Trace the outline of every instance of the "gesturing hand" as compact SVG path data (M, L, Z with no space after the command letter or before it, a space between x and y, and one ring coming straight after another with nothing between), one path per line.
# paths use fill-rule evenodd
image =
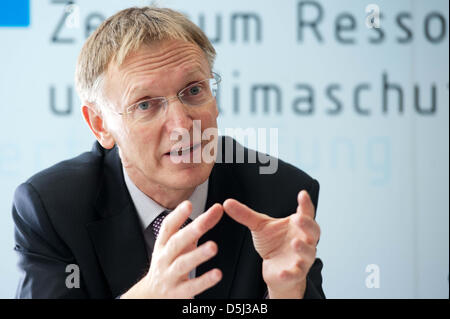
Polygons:
M223 214L222 205L216 204L181 230L180 228L190 215L193 207L190 202L186 201L181 204L164 219L157 239L154 246L150 268L145 277L124 294L121 298L191 298L216 284L221 280L222 274L219 269L213 269L194 279L189 279L189 272L215 255L218 249L216 244L212 240L197 247L199 238L218 223Z
M255 248L263 260L263 277L269 291L270 298L302 298L306 285L306 276L315 259L316 253L316 246L320 236L320 228L314 219L315 209L307 192L302 190L297 197L298 203L297 212L285 218L274 218L257 212L233 199L226 200L223 205L225 212L233 219L249 228L252 235Z

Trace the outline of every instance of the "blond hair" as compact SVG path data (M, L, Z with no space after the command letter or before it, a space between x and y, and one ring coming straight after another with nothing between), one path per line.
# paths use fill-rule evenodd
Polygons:
M120 11L103 22L88 38L82 48L78 58L75 75L75 81L76 89L83 103L90 103L96 105L105 103L102 92L102 84L104 76L109 64L113 62L120 66L129 54L139 49L142 45L164 40L175 39L184 40L198 45L205 54L210 67L212 69L216 52L209 40L202 30L181 13L167 8L146 7L140 8L134 7Z

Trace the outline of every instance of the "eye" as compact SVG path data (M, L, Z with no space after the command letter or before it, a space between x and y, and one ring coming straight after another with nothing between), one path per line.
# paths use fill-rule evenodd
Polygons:
M139 103L138 104L137 106L138 110L144 111L147 110L150 106L150 105L149 101L143 101Z
M194 96L199 94L201 92L202 88L198 85L195 85L191 87L190 86L189 91L188 89L190 95L194 95Z

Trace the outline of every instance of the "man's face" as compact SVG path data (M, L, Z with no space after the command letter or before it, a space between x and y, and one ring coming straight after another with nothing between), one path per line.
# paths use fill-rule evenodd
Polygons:
M183 104L177 99L171 99L166 108L156 118L145 121L133 121L129 115L122 116L106 113L106 125L119 147L122 163L130 175L141 182L150 183L154 187L166 190L177 190L190 189L204 182L210 174L214 162L175 163L169 153L177 141L170 136L180 132L189 132L191 144L202 143L200 152L209 141L193 140L194 121L201 124L201 131L210 128L217 128L217 121L218 111L215 99L213 98L208 102L199 106L188 106ZM181 90L191 84L211 77L210 67L203 52L197 45L182 40L168 40L144 47L127 57L120 67L111 64L107 71L104 88L104 93L107 99L117 112L125 112L127 107L143 100L156 97L174 97Z

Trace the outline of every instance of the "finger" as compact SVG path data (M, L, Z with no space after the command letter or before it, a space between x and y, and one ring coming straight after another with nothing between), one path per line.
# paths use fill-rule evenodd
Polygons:
M292 221L300 232L299 233L303 241L310 245L316 245L319 239L320 235L320 228L316 221L310 217L303 215L295 214L290 216Z
M225 212L232 218L239 223L247 227L252 231L257 231L263 225L271 219L268 216L257 212L253 210L245 205L234 199L227 199L223 205Z
M316 249L315 246L309 245L305 242L299 239L300 238L296 238L291 241L291 246L298 255L304 258L306 258L310 259L315 258L316 253Z
M287 282L296 282L301 279L306 277L310 267L310 261L301 257L300 256L296 263L293 264L289 269L285 269L280 272L279 274L279 278Z
M165 251L166 255L166 264L170 265L178 256L187 251L189 247L195 247L198 240L202 236L219 222L223 214L223 207L219 204L215 204L206 212L202 214L192 222L172 236L167 243Z
M222 278L222 273L219 269L215 268L205 273L199 277L189 280L180 285L179 290L180 288L180 295L185 295L193 297L210 288L217 284Z
M294 225L300 229L305 231L310 232L313 234L318 233L320 232L320 228L317 222L309 216L302 214L294 214L290 216L292 221Z
M287 268L285 268L279 272L279 278L283 280L297 280L306 275L315 259L315 251L313 251L309 245L305 245L304 249L308 250L308 253L300 254L297 251L296 254L292 256L290 262L286 264ZM296 246L296 244L293 244L291 240L291 246Z
M185 254L179 256L171 265L169 271L175 276L180 277L184 276L190 272L190 271L206 261L210 259L217 254L218 249L217 244L212 241L209 241L191 251Z
M300 191L297 198L298 202L297 213L301 214L305 214L313 218L315 217L315 208L307 191L305 190L301 190L303 191Z
M173 234L177 232L190 215L192 211L192 204L188 201L184 201L178 205L163 221L159 232L158 237L155 243L158 247L164 246Z

